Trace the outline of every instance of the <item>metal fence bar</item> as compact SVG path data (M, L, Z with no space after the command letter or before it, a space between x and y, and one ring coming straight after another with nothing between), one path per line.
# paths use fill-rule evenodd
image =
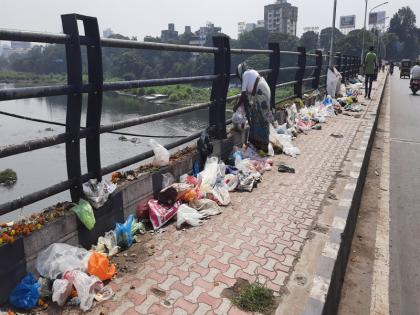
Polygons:
M100 143L100 129L102 108L103 90L103 75L102 52L100 41L100 36L97 18L89 18L85 17L83 21L86 36L90 38L92 42L87 48L88 75L89 83L95 90L88 93L88 101L86 123L86 129L90 130L86 138L86 150L87 170L95 175L95 177L98 181L102 181L101 168Z
M295 94L300 98L302 98L302 88L303 78L305 73L306 61L306 49L303 47L298 47L297 49L300 54L298 58L298 64L299 70L296 71L295 77L295 81L297 81L297 82L294 86L294 94Z
M35 42L43 43L58 44L65 44L68 40L70 36L63 34L56 34L36 32L22 31L14 30L0 29L0 40L11 41Z
M230 72L230 66L231 56L230 51L229 38L225 36L215 36L213 39L214 46L218 47L218 51L214 55L214 72L217 78L213 81L211 95L211 103L209 114L209 134L218 139L224 139L227 137L225 121L226 103L227 93L229 88Z
M271 50L267 50L249 49L232 49L229 51L233 54L271 54L274 52Z
M312 83L312 88L314 89L318 89L320 81L320 77L322 70L322 64L323 60L322 55L322 51L320 50L316 50L316 57L315 64L316 62L316 67L313 73L314 78L315 78Z
M270 103L271 109L275 109L275 104L276 86L278 78L279 73L280 61L280 48L279 43L269 43L269 49L273 51L273 52L270 56L269 64L271 71L268 77L267 82L270 88L271 94L271 98Z
M80 125L82 105L82 94L80 90L82 85L82 59L79 38L79 32L77 22L80 16L73 14L70 14L61 16L64 33L70 36L70 40L66 44L66 58L68 85L74 86L74 92L67 95L66 131L66 133L71 135L71 139L66 142L66 162L68 178L72 183L70 190L71 198L73 202L78 202L83 193L81 180L80 143Z

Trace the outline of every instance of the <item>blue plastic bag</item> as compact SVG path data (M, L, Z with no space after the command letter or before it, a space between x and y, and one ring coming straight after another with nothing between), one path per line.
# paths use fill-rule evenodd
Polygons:
M24 277L18 285L14 288L9 297L10 304L17 308L24 309L31 309L37 306L38 301L39 297L38 288L39 290L40 285L31 273L29 273Z
M130 248L133 242L133 236L131 231L133 222L134 221L134 217L131 213L124 224L118 223L116 223L116 227L115 232L117 239L117 245L121 247L122 248Z

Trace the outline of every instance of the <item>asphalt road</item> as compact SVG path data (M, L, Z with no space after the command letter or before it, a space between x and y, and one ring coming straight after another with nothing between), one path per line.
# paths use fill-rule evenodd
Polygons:
M390 78L391 98L391 139L390 172L390 282L390 309L392 315L420 315L420 310L420 96L412 96L409 87L409 79L399 79L399 73L397 69Z

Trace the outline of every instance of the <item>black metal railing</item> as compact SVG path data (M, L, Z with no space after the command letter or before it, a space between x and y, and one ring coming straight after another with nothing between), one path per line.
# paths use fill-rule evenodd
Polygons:
M142 161L153 156L153 151L148 151L105 167L101 166L100 145L100 134L106 133L202 109L209 108L209 133L213 138L222 139L227 138L226 125L231 121L226 119L226 102L237 99L239 95L227 97L230 80L237 78L236 74L231 74L231 56L235 54L250 55L261 54L269 56L269 69L258 70L266 78L271 90L271 106L275 107L277 89L287 86L293 86L293 95L278 101L299 97L306 93L324 87L324 84L329 56L319 51L307 54L304 47L298 47L296 51L281 51L278 43L270 43L267 50L247 49L231 49L228 36L213 36L213 47L168 44L104 38L100 38L97 18L75 14L61 15L64 34L51 34L35 32L0 30L0 40L33 42L55 44L63 44L66 49L67 75L67 84L48 86L9 88L0 90L0 101L63 95L67 96L65 132L49 137L29 141L19 144L0 147L0 158L7 157L60 144L65 144L67 172L68 179L64 181L14 200L0 204L0 216L69 189L72 201L78 201L82 195L82 183L94 178L101 180L102 176ZM205 53L214 55L214 73L202 76L109 82L103 81L102 47L141 49L142 50L160 50L176 52ZM125 120L101 126L102 92L145 87L191 83L212 82L211 96L209 102L191 105L168 111ZM360 65L360 58L337 54L335 62L339 71L343 72L343 81L355 75ZM80 139L86 139L87 174L81 173ZM193 134L166 145L166 149L171 149L199 138L200 132ZM84 45L87 51L88 83L83 83L82 57L81 49ZM82 94L88 94L86 126L81 128ZM293 81L278 83L282 71L295 71L295 77ZM297 58L296 66L281 67L282 56L293 56ZM79 35L78 20L83 23L85 35ZM303 90L310 83L310 90Z

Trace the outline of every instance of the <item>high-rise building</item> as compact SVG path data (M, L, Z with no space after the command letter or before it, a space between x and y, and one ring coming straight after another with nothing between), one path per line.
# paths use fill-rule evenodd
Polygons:
M207 22L205 26L200 27L198 31L197 30L189 43L191 45L203 46L206 42L207 36L215 34L221 33L221 27L215 27L213 22Z
M161 33L161 41L165 43L169 43L174 41L174 40L178 39L178 33L179 32L175 31L175 26L173 23L169 23L168 26L168 30L162 30Z
M264 8L264 18L265 26L269 32L273 32L286 33L290 35L296 35L297 29L297 24L298 8L292 5L285 0L276 0L275 4L266 5Z

